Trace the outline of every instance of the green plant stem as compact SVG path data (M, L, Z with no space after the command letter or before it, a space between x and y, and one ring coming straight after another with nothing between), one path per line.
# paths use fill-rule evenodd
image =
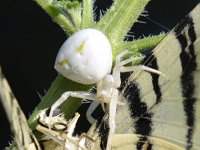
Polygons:
M122 50L129 50L133 52L133 57L137 55L140 52L145 49L152 48L153 48L166 36L163 32L162 34L155 36L145 38L129 42L125 42L119 43L118 48L113 52L116 57L118 53L119 54Z
M38 4L39 5L44 9L46 13L50 15L55 22L64 30L67 35L70 35L77 31L76 27L73 26L72 22L70 22L70 20L66 18L66 16L57 8L52 6L52 0L35 0Z
M119 43L117 42L122 41L125 39L124 38L132 26L137 20L137 19L140 15L144 9L144 6L150 1L148 0L115 0L113 3L113 4L107 12L100 20L97 24L95 28L96 28L104 32L107 36L110 41L113 45Z
M85 28L90 28L94 26L95 22L94 23L93 8L93 0L83 0L83 6L82 21L82 29Z
M145 38L138 40L130 42L124 42L120 45L125 49L129 49L130 50L139 52L141 50L154 47L165 37L165 34L161 34L157 36L148 37L150 38Z

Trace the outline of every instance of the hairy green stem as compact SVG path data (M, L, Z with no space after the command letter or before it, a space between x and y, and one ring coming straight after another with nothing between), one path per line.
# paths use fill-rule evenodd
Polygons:
M166 35L164 34L160 34L160 35L149 37L133 41L129 42L125 42L119 43L118 48L113 52L115 56L116 55L118 54L123 50L129 50L133 52L133 57L137 55L140 51L145 50L143 49L154 48Z
M90 28L94 26L95 22L94 22L93 7L93 0L83 0L83 5L82 20L82 28Z
M97 24L95 28L99 29L105 33L106 33L107 36L111 43L116 44L120 41L123 41L125 36L132 26L137 20L137 19L141 13L144 9L144 7L148 2L150 0L115 0L113 3L113 4L108 11L100 20Z
M75 27L73 25L71 21L67 18L66 17L58 8L54 7L53 8L52 1L53 0L35 0L38 4L39 5L44 9L46 13L50 15L55 22L64 30L67 35L70 35L77 31Z

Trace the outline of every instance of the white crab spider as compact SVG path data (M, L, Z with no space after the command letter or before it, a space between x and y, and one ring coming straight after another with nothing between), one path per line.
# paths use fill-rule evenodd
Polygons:
M119 54L116 59L116 64L111 75L112 61L112 50L109 41L105 35L101 32L95 29L84 29L77 32L67 39L64 43L60 49L56 59L55 65L55 69L65 77L76 82L84 84L97 84L97 94L92 94L88 92L76 91L68 91L62 94L62 96L52 105L49 117L51 118L55 109L60 106L63 102L67 100L69 96L97 101L101 103L105 103L109 104L109 127L110 129L108 137L107 146L107 150L111 149L112 138L114 134L115 130L115 120L116 108L118 103L118 92L117 88L120 87L121 82L120 75L121 72L130 72L134 70L139 69L146 70L158 74L163 74L158 71L144 66L133 66L125 67L125 65L137 59L132 57L126 60L120 61L120 58L129 53L128 49Z

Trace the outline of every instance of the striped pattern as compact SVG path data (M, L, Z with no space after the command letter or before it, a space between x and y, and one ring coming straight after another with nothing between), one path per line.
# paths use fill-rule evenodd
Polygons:
M158 70L165 74L167 77L160 76L144 71L135 71L129 78L122 90L120 97L126 103L125 106L118 106L117 110L116 123L116 135L114 139L113 146L114 149L120 148L120 144L122 145L121 149L124 149L123 145L128 145L127 149L162 149L170 149L170 144L172 149L184 149L188 150L200 148L200 69L200 37L200 10L200 3L189 15L180 22L152 52L143 62L143 64L150 67ZM105 124L101 122L99 133L101 133L100 138L100 145L101 149L105 149L107 130Z

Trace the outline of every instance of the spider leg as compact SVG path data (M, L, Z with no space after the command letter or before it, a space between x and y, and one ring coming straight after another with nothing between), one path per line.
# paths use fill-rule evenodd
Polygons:
M122 61L121 62L121 58L128 54L132 54L134 52L127 50L125 50L121 52L116 56L116 62L115 66L117 67L118 66L122 66L127 64L131 62L135 63L134 62L136 61L144 58L144 56L135 57L131 57L126 59Z
M111 148L112 141L115 131L115 126L116 126L115 124L116 112L118 101L118 90L116 89L114 89L112 95L109 107L109 129L110 127L107 143L106 150L110 150Z
M165 78L166 76L166 75L159 71L155 69L142 65L137 65L139 66L133 66L123 67L125 66L120 67L120 72L130 72L136 70L145 70L145 71L160 75L164 76Z
M51 119L53 115L54 110L60 106L61 104L67 100L69 96L78 98L87 99L91 100L98 101L95 96L96 95L87 92L75 91L77 92L72 92L66 91L68 92L63 93L61 97L51 106L51 109L49 115L50 124L49 122L49 128L51 128Z
M86 117L87 119L90 124L92 124L96 121L95 120L92 116L92 114L98 106L100 103L101 102L96 101L92 101L88 109L87 108Z
M122 61L117 64L117 66L123 66L131 62L134 64L135 61L143 59L145 57L140 56L142 57L131 57Z
M133 62L134 64L134 62L143 58L143 56L139 57L131 57L122 61L121 60L122 57L128 54L130 54L133 52L126 50L123 51L117 55L116 59L116 63L113 69L113 71L112 75L114 79L115 82L114 83L116 88L120 87L121 83L120 73L127 72L131 72L135 70L143 70L153 73L164 76L165 78L165 75L161 72L157 70L143 65L129 66L123 66L131 62Z
M120 62L121 58L128 54L131 54L132 52L128 50L125 50L121 52L116 56L116 64L117 66Z

